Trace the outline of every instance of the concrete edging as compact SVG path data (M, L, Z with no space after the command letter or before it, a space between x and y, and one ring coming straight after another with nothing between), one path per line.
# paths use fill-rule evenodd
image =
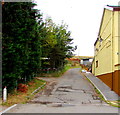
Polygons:
M105 96L101 91L90 79L84 74L84 76L88 79L89 79L92 84L101 94L105 100L106 101L108 101L106 97Z
M0 115L6 112L16 106L18 105L16 104L15 104L11 106L4 110L5 111L0 112Z
M108 100L107 99L106 97L102 92L92 81L92 79L91 81L84 73L83 75L88 79L89 79L89 81L90 81L93 86L100 92L104 99L106 103L111 105L112 106L116 107L120 107L119 105L116 105L118 104L112 101Z
M30 94L32 95L42 88L42 87L46 85L46 81L42 86L39 87Z
M16 104L15 104L11 106L4 110L5 111L0 112L0 115L8 111L18 105ZM42 86L39 87L30 94L32 95L42 88L42 87L46 85L46 81Z

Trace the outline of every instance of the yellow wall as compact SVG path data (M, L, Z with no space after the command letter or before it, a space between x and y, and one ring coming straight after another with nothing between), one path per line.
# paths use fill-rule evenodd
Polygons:
M113 10L104 9L103 17L102 19L98 37L96 42L95 43L95 50L94 61L92 65L92 70L93 74L103 81L106 84L114 91L120 96L120 75L120 40L120 11L111 11ZM96 61L98 61L98 67L96 67ZM103 39L101 43L100 41L100 37L101 38Z
M117 57L120 56L120 54L118 56L118 52L120 53L120 51L117 50L120 50L120 46L118 44L120 44L120 32L117 31L120 30L120 27L117 26L120 25L120 12L117 11L113 12L112 10L104 9L103 18L102 17L101 25L99 33L99 38L96 43L95 46L95 54L94 61L92 65L93 74L97 75L96 76L100 75L114 72L116 70L120 70L120 66L117 64L120 64L120 57ZM98 67L96 67L96 61L98 61ZM103 39L101 43L100 41L100 37L101 38ZM117 65L119 66L114 66ZM119 40L119 43L118 42Z
M111 26L112 24L112 12L109 10L105 9L102 22L101 21L101 26L99 35L103 40L104 41L100 42L100 37L95 46L95 49L97 49L95 52L95 61L94 59L95 67L95 75L99 75L109 73L113 72L112 71L112 60L111 62L112 58L112 30L111 32L112 28ZM96 61L98 61L98 67L96 67Z
M120 46L119 47L120 43L120 31L119 33L120 27L120 11L118 12L114 12L114 26L113 24L114 30L114 36L113 37L114 41L113 45L114 43L114 70L120 70L120 65L119 66L115 66L115 65L120 64Z

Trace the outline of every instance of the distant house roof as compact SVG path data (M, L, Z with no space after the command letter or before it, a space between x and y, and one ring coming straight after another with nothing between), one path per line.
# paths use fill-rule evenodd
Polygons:
M94 57L92 56L75 56L72 58L84 59L88 58L91 59Z
M74 61L80 61L80 59L74 58L67 58L67 60Z
M87 60L94 59L92 58L83 58L85 59L80 59L84 61Z
M88 60L89 62L89 59L81 59L84 61Z

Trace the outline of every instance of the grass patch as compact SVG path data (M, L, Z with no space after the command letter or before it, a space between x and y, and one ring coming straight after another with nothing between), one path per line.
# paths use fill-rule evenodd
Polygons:
M66 64L68 65L64 65L66 66L62 69L55 71L51 73L42 73L38 74L38 77L60 77L68 70L74 68L81 68L81 66L71 66L71 64Z
M99 91L97 88L96 89L94 85L93 84L94 88L95 91L101 99L102 101L106 102L106 101L103 96Z
M80 68L82 71L82 67L80 66L72 66L71 69L74 68Z
M118 100L114 101L107 101L108 104L112 106L120 108L120 101Z
M3 106L9 106L7 107L14 105L12 104L25 103L27 102L35 96L30 94L32 93L32 92L41 86L45 83L47 83L45 81L36 79L33 79L33 80L27 83L28 87L28 89L27 93L20 92L16 91L14 91L8 94L7 102L2 103ZM44 88L43 86L40 90Z
M65 67L61 70L54 73L53 74L54 77L59 77L63 75L67 70L75 68L81 68L81 66L75 66L65 65Z

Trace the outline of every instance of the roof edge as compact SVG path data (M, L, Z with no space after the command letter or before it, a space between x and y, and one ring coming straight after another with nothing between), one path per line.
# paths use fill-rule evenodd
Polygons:
M120 11L120 6L119 5L117 6L110 5L106 5L104 8L102 17L99 30L98 35L99 36L100 35L100 31L102 24L105 11L106 10L116 11ZM94 47L99 39L98 37L94 44Z
M120 5L106 5L105 8L113 11L120 11Z

